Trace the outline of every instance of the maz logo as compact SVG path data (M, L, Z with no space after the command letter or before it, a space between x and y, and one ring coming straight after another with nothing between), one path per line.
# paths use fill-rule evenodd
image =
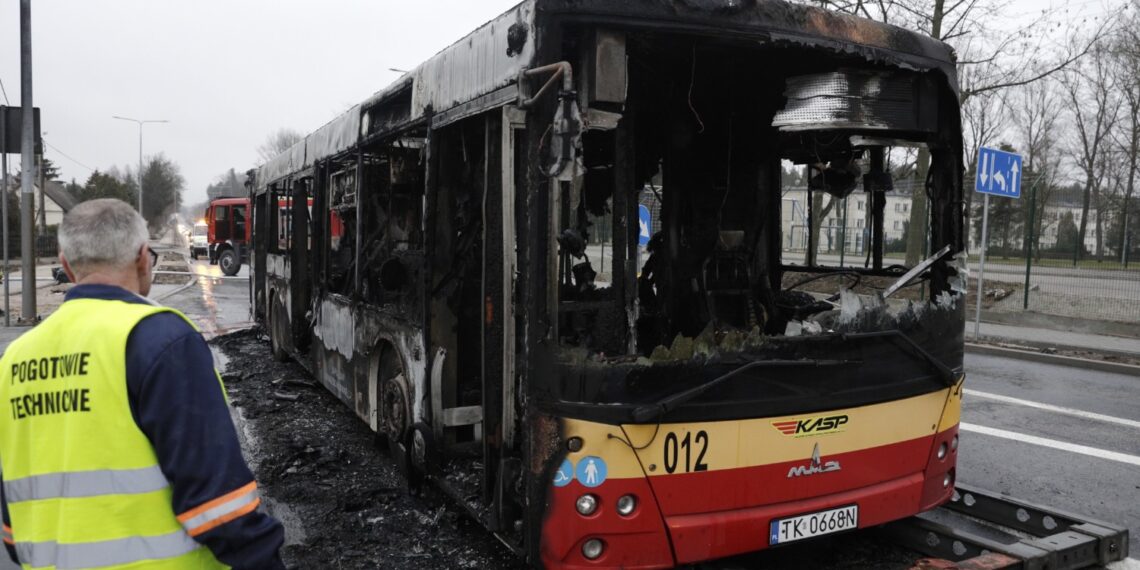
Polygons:
M828 461L824 464L821 460L819 444L817 443L814 447L811 459L809 465L792 467L787 474L787 478L811 475L842 470L839 461Z

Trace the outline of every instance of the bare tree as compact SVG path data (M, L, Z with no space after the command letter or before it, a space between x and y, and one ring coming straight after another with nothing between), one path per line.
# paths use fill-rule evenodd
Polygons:
M1072 69L1067 70L1060 77L1075 131L1071 138L1071 152L1073 159L1085 180L1081 216L1078 233L1078 246L1074 254L1074 267L1078 263L1083 253L1088 227L1088 220L1091 203L1100 203L1100 192L1106 172L1106 153L1110 146L1108 138L1115 125L1119 112L1116 100L1115 81L1104 43L1098 41L1093 57L1083 61ZM1096 225L1097 239L1096 255L1099 261L1103 252L1103 208L1098 208Z
M1042 10L1036 18L1011 30L997 30L991 23L1006 21L1007 0L803 0L808 4L873 19L919 31L951 45L962 56L958 63L960 78L960 103L964 104L972 97L1013 87L1027 85L1062 71L1089 52L1096 40L1108 33L1110 25L1106 18L1098 22L1079 17L1066 6ZM926 244L927 224L926 196L924 192L913 192L906 262L913 265L922 258ZM917 172L919 180L925 179L930 164L930 152L924 149L918 155ZM1064 41L1091 24L1094 31L1082 42Z
M824 220L831 212L841 199L829 195L826 205L823 203L825 192L821 191L817 191L813 193L812 205L812 216L810 228L811 236L809 243L811 246L806 253L805 258L805 265L816 265L817 254L820 248L820 235Z
M263 164L281 154L298 142L304 139L304 135L299 132L292 129L282 128L268 135L264 143L257 147L257 152L262 164Z
M1055 82L1051 77L1015 89L1015 103L1011 105L1013 121L1026 161L1024 171L1026 180L1029 184L1029 199L1023 201L1028 215L1032 206L1033 226L1029 228L1031 235L1027 236L1026 247L1032 239L1039 239L1046 224L1046 211L1055 188L1060 168L1060 150L1056 147L1060 115L1057 110L1063 104Z
M963 134L966 157L967 182L976 174L978 149L983 146L994 144L996 137L1001 135L1008 127L1009 107L1002 92L989 92L969 99L962 105L963 127ZM975 192L967 192L965 197L967 212L974 212L972 201Z
M1126 23L1121 26L1113 44L1113 51L1116 62L1117 81L1123 96L1123 118L1116 139L1116 146L1123 155L1123 159L1126 164L1125 187L1122 203L1123 227L1120 233L1120 249L1123 259L1127 259L1124 253L1128 246L1130 204L1136 188L1137 178L1140 173L1140 0L1133 0L1132 11L1128 16Z

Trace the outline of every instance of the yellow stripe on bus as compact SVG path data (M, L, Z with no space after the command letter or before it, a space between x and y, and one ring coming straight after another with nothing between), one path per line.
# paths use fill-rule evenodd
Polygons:
M930 436L956 424L960 413L961 383L953 388L902 400L855 408L771 418L667 424L630 425L619 427L571 419L565 419L565 438L580 437L583 441L582 450L567 455L574 465L591 456L604 458L609 478L643 477L643 464L651 476L698 471L751 467L807 459L818 442L826 456L888 445Z
M951 428L960 423L961 407L964 383L964 376L962 376L950 391L945 408L942 414L941 421L938 428L939 433Z

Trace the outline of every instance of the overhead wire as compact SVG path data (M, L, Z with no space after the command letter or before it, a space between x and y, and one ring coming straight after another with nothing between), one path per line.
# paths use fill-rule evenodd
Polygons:
M77 165L89 171L93 172L96 170L90 167L65 153L63 151L47 142L46 139L43 139L43 144L58 153L65 158Z

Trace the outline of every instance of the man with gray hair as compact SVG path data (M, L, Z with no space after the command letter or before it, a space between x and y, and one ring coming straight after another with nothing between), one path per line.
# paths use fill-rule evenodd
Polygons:
M258 511L258 488L241 452L220 378L214 369L212 354L194 325L183 314L146 300L157 255L150 249L146 224L134 209L124 202L109 199L84 202L67 214L59 229L60 259L69 278L76 284L58 310L37 327L12 343L0 359L0 504L3 510L3 540L13 559L27 567L98 568L284 568L279 555L284 530L277 521Z

